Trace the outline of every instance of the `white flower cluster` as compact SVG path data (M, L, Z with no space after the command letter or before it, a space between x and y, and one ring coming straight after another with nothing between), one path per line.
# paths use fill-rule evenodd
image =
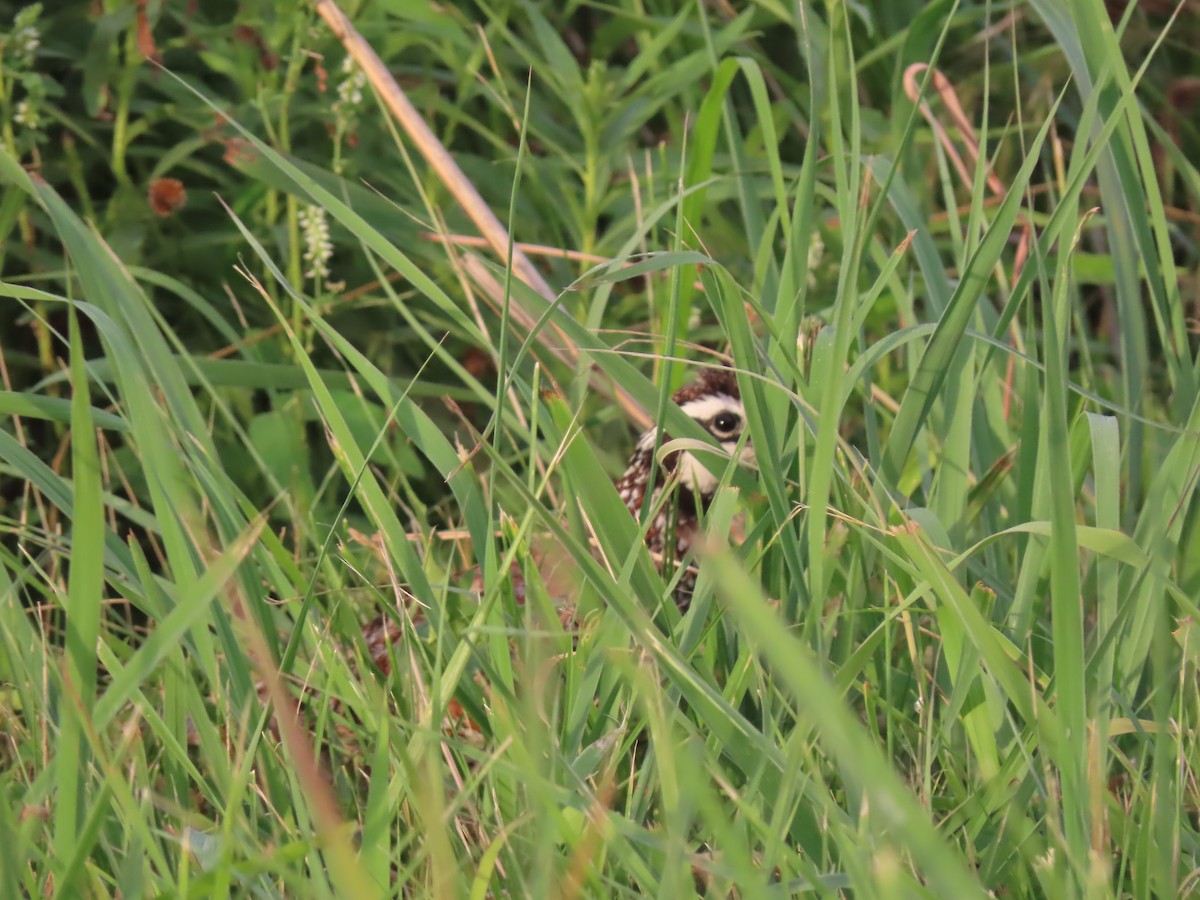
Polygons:
M40 31L35 24L41 12L41 4L36 4L22 9L14 18L14 30L9 39L8 44L12 51L14 64L27 69L32 68L36 52L40 44Z
M333 252L326 212L323 208L316 206L309 206L300 212L299 219L305 246L303 258L309 267L304 277L327 279L330 275L328 264Z
M37 49L40 45L40 31L34 26L28 26L21 29L12 36L12 44L15 58L27 66L31 66Z
M338 100L334 103L334 111L338 112L361 105L363 98L363 91L366 85L366 74L355 62L352 57L347 56L342 63L341 70L345 77L339 83L337 89Z
M5 68L11 69L14 81L22 87L26 96L17 103L12 114L12 121L28 131L38 131L40 124L39 105L46 95L46 89L41 77L34 71L37 51L41 44L41 39L38 21L42 11L42 4L34 4L21 9L14 17L11 34L0 34L0 72Z
M36 105L26 99L20 101L16 106L13 117L13 121L27 129L35 132L39 127L40 122Z

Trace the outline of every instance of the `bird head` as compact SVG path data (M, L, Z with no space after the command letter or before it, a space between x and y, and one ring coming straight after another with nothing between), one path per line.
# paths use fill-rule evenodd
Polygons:
M754 450L747 442L738 452L738 446L745 427L745 413L734 371L723 367L703 370L698 378L683 387L673 395L674 402L691 418L704 429L731 455L737 454L742 463L754 463ZM663 462L664 469L669 473L678 470L683 486L701 498L709 499L715 492L719 479L689 451L679 451L667 455ZM638 443L638 451L648 453L653 449L657 431L652 429L643 433Z

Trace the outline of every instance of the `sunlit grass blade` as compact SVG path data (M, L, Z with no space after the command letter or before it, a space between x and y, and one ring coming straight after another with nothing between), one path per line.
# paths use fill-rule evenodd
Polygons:
M55 851L60 863L87 857L96 838L96 819L88 829L84 817L90 806L88 780L92 763L88 749L97 683L97 644L100 635L101 595L104 583L104 528L99 457L91 414L90 391L85 368L77 313L72 308L70 326L72 389L71 416L72 442L72 501L71 568L65 601L67 644L67 661L62 674L59 728L56 754L58 801L55 813ZM78 867L64 867L58 880L62 890L70 892Z

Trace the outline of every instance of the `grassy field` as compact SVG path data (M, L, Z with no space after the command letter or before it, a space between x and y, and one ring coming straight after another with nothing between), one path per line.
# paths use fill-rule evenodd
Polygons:
M1197 4L1090 0L688 3L361 2L345 11L399 85L379 90L310 3L66 2L0 10L0 897L393 897L1186 896L1200 890L1200 521L1200 248L1200 14ZM611 484L647 423L696 439L670 392L721 359L737 367L757 468L712 464L724 482L708 512L695 601L683 617ZM401 89L456 168L435 165L382 99ZM397 636L386 659L374 659L361 629L382 613ZM470 189L494 215L491 247L461 198Z

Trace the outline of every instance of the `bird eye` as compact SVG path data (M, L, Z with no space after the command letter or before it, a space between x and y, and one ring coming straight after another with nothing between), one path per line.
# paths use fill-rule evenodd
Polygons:
M726 435L734 433L741 423L741 419L737 414L730 412L723 412L715 416L712 422L712 426L715 432Z

